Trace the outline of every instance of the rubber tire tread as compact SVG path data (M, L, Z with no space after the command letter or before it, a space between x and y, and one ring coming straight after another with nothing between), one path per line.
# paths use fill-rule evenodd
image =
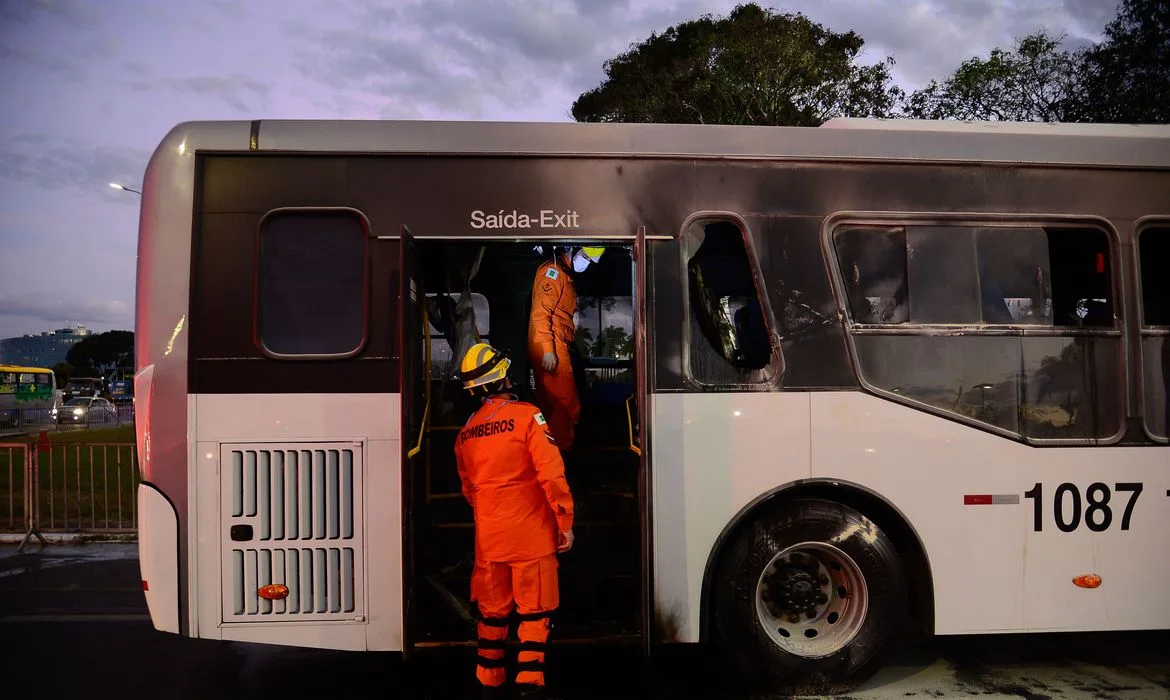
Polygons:
M748 691L804 695L833 694L850 691L876 672L907 617L908 590L904 572L895 544L873 522L852 508L827 500L807 498L793 500L768 509L741 528L719 557L714 579L712 631L715 646L737 670ZM866 618L854 638L836 653L820 659L805 659L779 649L759 623L755 609L756 584L765 566L783 549L803 541L831 542L856 561L866 582L869 597Z

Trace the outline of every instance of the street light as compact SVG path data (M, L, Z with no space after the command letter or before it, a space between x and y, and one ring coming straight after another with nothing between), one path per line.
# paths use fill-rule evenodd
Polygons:
M110 182L109 185L113 188L126 191L132 192L140 195L141 197L142 192L125 186L118 183Z

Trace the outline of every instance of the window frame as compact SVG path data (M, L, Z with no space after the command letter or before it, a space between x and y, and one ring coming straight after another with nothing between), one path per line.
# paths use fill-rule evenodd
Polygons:
M682 351L682 375L685 382L704 390L740 390L763 391L774 390L780 386L785 373L786 365L771 302L760 266L758 253L750 227L742 216L731 211L713 210L701 210L688 215L679 227L679 278L682 298L683 316L681 345ZM760 382L713 383L695 378L691 367L692 309L690 301L688 264L693 252L690 247L688 232L692 226L716 222L728 223L737 227L743 239L754 286L763 315L771 352L771 359L764 369L773 370L771 379Z
M371 285L371 247L372 229L368 217L360 209L344 206L287 206L270 209L262 215L256 226L253 259L252 327L253 346L268 359L297 361L308 360L330 360L351 359L361 354L369 343L370 335ZM261 263L265 226L272 217L293 214L322 214L347 214L357 221L362 230L362 286L361 303L362 333L355 347L349 351L338 353L317 353L301 354L276 352L267 347L262 336L260 315Z
M1137 367L1138 388L1143 430L1148 438L1156 443L1170 444L1170 416L1167 416L1167 436L1159 436L1151 428L1146 408L1145 379L1146 362L1145 339L1149 337L1166 337L1165 342L1170 342L1170 325L1158 325L1147 323L1145 315L1145 299L1142 284L1144 270L1142 266L1141 251L1141 236L1151 229L1159 228L1168 229L1163 235L1170 237L1170 216L1145 216L1136 220L1133 225L1132 263L1134 272L1135 303L1137 304L1138 334Z
M824 218L821 230L821 244L843 330L853 372L862 388L874 395L950 420L1031 446L1109 445L1118 443L1125 435L1128 402L1133 390L1130 381L1130 357L1126 319L1130 317L1125 296L1124 267L1121 260L1120 234L1109 220L1098 216L1050 214L1015 214L981 212L838 211ZM980 228L1004 227L1083 228L1096 230L1104 235L1108 246L1111 302L1113 325L1108 327L1039 326L1035 324L967 324L926 324L909 321L895 324L855 322L850 306L848 290L836 247L836 231L853 226L861 227L926 226ZM855 336L945 336L1018 337L1022 340L1029 337L1117 337L1117 371L1113 379L1120 388L1114 409L1120 417L1116 432L1110 436L1083 438L1036 438L1028 436L1022 424L1019 433L948 411L872 384L863 373Z

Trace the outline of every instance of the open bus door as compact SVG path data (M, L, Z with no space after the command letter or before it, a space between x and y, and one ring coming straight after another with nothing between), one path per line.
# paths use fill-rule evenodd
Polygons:
M426 379L427 369L420 360L429 364L429 358L420 357L424 346L423 340L426 329L426 298L419 269L417 246L408 227L402 226L399 256L400 272L399 303L399 365L401 400L401 472L402 476L403 548L402 584L403 588L403 658L410 655L416 623L414 571L416 560L414 541L414 490L413 481L414 463L420 454L429 414L430 383Z
M648 257L646 227L638 227L633 249L634 280L632 289L634 317L634 391L627 404L630 429L630 449L639 457L638 480L638 496L641 544L641 588L639 598L641 643L643 655L649 657L654 630L653 597L652 515L651 510L652 501L648 432L649 398L647 328Z

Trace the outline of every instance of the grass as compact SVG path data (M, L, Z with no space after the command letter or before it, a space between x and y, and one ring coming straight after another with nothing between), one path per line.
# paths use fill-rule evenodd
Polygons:
M135 443L136 437L133 424L124 424L117 427L62 430L51 429L46 431L49 441L54 444L65 443L80 443L84 444L105 443ZM31 434L3 440L4 443L22 443L26 444L35 443L38 438L38 434Z
M0 531L22 531L26 528L24 494L26 476L24 468L25 454L32 456L38 461L39 529L45 532L126 530L134 527L136 522L136 489L138 476L134 428L132 424L110 428L48 432L49 448L44 451L35 450L36 435L6 441L8 445L18 444L22 447L0 447Z

